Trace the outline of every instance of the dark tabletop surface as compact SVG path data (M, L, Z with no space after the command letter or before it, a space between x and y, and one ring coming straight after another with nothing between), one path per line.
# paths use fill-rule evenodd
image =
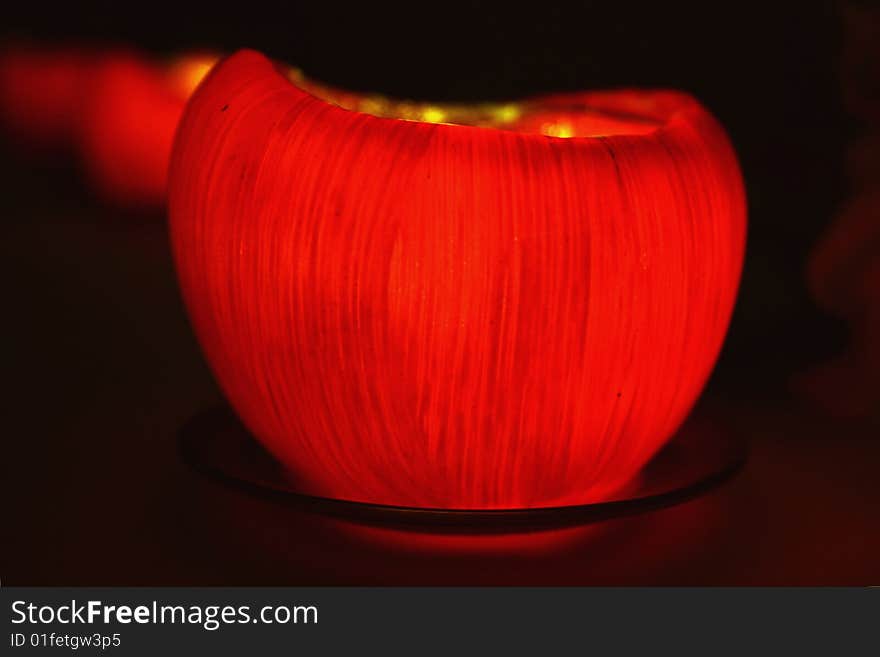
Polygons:
M0 210L3 214L6 274L7 428L3 439L4 537L0 544L3 583L8 585L481 584L670 584L880 584L880 442L876 425L834 421L786 392L784 385L765 387L760 370L736 393L712 391L716 422L750 440L751 456L746 468L728 484L696 500L651 514L529 536L428 536L387 529L366 529L307 513L207 480L183 465L177 450L178 429L193 415L221 400L191 332L178 295L161 212L134 214L100 207L71 185L43 182L55 174L9 173Z

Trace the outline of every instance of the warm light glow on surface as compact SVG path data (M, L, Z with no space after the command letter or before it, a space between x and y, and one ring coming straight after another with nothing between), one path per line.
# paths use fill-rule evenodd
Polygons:
M542 124L541 132L546 135L561 138L569 138L575 136L573 128L570 123L562 122L556 123L548 123Z
M492 534L416 531L411 529L375 526L335 520L336 529L351 539L399 553L404 552L444 555L468 555L488 557L507 554L513 554L551 557L571 546L599 539L608 532L607 523L592 524L575 527Z
M591 92L468 109L470 121L446 106L442 124L414 118L434 107L332 91L333 103L311 83L306 91L260 54L244 51L222 62L198 89L184 113L172 160L169 215L179 279L195 330L223 390L249 429L292 473L303 492L326 497L405 506L453 508L511 508L579 504L605 499L628 483L680 426L709 375L726 330L739 278L745 238L745 202L736 158L719 124L686 94L667 91ZM573 136L562 140L541 134L544 123L570 123Z
M182 98L187 99L195 90L198 85L216 63L220 57L209 54L193 54L177 58L173 61L169 69L169 75L172 82L177 88Z

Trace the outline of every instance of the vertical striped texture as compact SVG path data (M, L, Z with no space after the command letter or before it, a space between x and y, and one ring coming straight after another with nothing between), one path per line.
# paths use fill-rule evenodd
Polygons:
M674 92L617 92L576 96L595 109L652 116L660 127L647 134L565 139L524 132L385 119L340 108L298 89L257 52L241 51L215 68L188 104L172 156L170 203L172 235L180 281L196 332L223 390L248 427L288 467L304 492L364 502L446 508L509 508L572 504L600 500L628 482L680 425L706 380L723 340L738 284L745 236L745 208L739 169L722 129L694 100Z

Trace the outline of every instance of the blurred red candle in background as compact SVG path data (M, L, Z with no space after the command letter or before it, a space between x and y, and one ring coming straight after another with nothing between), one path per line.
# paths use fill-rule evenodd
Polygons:
M210 69L214 59L202 56L188 56L177 61L171 66L162 66L137 56L121 54L105 58L95 69L90 89L89 109L84 115L80 138L80 144L84 165L94 185L103 197L121 204L150 206L164 203L166 197L168 168L174 135L185 104L201 77Z
M12 48L0 56L0 98L5 129L12 137L29 145L74 151L80 158L93 188L106 200L126 206L156 206L164 203L167 189L167 171L174 134L187 99L217 58L210 55L191 54L175 59L170 64L157 62L141 55L122 51L48 50Z
M738 165L722 128L696 101L681 92L632 90L573 94L507 104L466 106L407 103L331 90L283 69L255 52L243 51L219 64L194 94L181 123L172 160L169 204L173 243L183 293L198 337L226 395L251 431L288 467L306 493L364 502L438 508L515 508L577 504L603 500L629 482L681 425L710 373L725 335L738 284L745 240L745 201Z

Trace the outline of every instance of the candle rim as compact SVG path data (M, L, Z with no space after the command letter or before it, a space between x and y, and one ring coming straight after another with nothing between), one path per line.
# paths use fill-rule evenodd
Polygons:
M503 106L518 103L527 103L541 110L558 109L560 105L579 105L605 117L635 120L651 125L652 129L645 131L617 131L607 134L560 136L529 130L521 130L485 125L451 122L438 122L379 115L355 108L346 107L321 96L291 79L291 67L252 49L242 48L220 60L202 82L222 70L227 62L244 57L254 57L266 63L295 91L332 110L359 116L370 121L405 123L440 130L473 130L508 133L515 136L586 144L609 139L653 139L679 121L692 125L711 115L692 95L683 91L664 88L647 88L625 87L530 96L515 101L480 103L429 103L425 101L409 101L383 96L390 103L412 103L419 106L450 105L473 107L492 105ZM642 103L643 112L626 111L620 106L621 100L625 103ZM327 87L352 96L367 97L371 95L334 88Z
M521 134L541 134L546 137L573 139L594 138L602 136L651 134L666 123L660 117L643 112L604 108L594 104L594 97L620 93L649 98L652 92L638 89L607 90L588 92L564 92L540 95L530 95L519 99L496 101L431 101L396 97L380 93L351 91L318 81L304 74L298 67L281 68L288 81L301 92L319 101L347 111L376 118L405 121L415 123L500 130ZM561 134L566 124L570 126L579 119L588 117L608 123L628 124L629 130L623 127L613 128L606 134ZM540 131L523 126L521 120L545 114L543 128L557 128L556 132L546 129Z

